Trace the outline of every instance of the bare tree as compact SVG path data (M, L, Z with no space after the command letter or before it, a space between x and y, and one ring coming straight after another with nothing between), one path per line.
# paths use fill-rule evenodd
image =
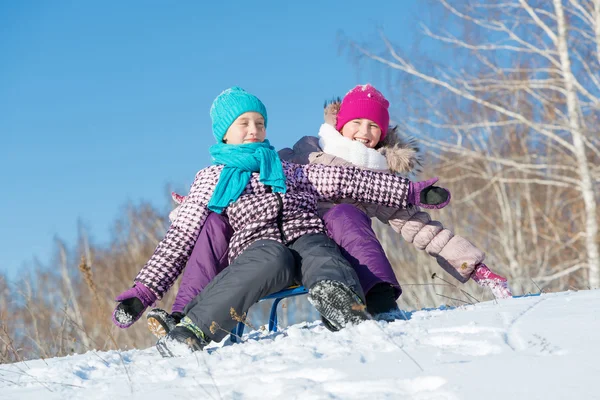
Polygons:
M555 268L542 268L544 275L533 275L538 280L546 282L564 278L583 269L587 270L587 286L600 288L600 259L598 237L597 183L600 179L598 131L595 127L600 103L600 52L599 1L568 0L499 2L478 0L458 1L436 0L438 12L447 12L447 26L438 27L436 33L424 25L424 34L439 45L455 50L451 65L444 65L439 61L433 66L410 60L382 33L383 50L378 51L368 46L350 43L358 53L420 86L421 93L407 93L412 99L420 98L427 107L427 113L407 119L404 128L438 152L437 156L447 167L460 158L461 177L482 178L480 190L472 187L461 196L480 217L503 227L505 234L495 237L488 233L485 237L497 241L504 250L511 274L518 274L520 252L531 252L542 266L554 254ZM548 244L553 242L571 258L565 259L550 248L526 248L524 234L530 235L529 242L544 241ZM490 191L495 193L498 210L476 209L477 199ZM580 243L586 256L582 259L574 247ZM560 199L568 199L568 213L564 212ZM556 237L552 237L552 227L559 226ZM571 231L572 222L576 222L580 228ZM577 191L578 197L572 198L571 191ZM566 216L571 221L557 220ZM442 131L450 134L435 135ZM499 211L500 215L488 218Z

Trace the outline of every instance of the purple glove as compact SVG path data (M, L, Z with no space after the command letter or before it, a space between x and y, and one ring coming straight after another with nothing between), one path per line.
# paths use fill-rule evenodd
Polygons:
M428 209L440 209L446 206L450 202L451 196L450 192L444 188L433 186L438 180L437 177L421 182L410 182L408 194L408 203Z
M119 302L112 315L113 323L120 328L127 328L137 321L142 315L146 308L152 305L156 302L157 298L153 292L140 282L136 282L133 287L127 290L116 297L115 301Z

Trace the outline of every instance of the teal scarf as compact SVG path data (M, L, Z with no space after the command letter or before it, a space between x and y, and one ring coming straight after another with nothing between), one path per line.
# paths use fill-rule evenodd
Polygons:
M209 209L220 214L231 203L237 200L250 180L252 172L260 172L260 182L273 188L273 192L286 193L285 177L279 156L266 139L264 142L235 145L221 143L211 146L209 150L212 157L212 165L225 165L222 171L218 182L208 205Z

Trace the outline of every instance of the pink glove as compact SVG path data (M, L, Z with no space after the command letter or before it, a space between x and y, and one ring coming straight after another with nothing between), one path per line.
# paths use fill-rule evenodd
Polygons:
M157 298L153 292L140 282L136 282L133 287L127 290L116 297L115 301L119 302L114 311L112 317L113 323L120 328L127 328L137 321L143 314L146 308L152 305L156 302Z
M172 192L171 194L172 198L177 204L181 205L184 201L186 196L184 196L180 195L175 192Z
M172 222L170 223L174 222L177 217L181 207L181 205L185 200L186 196L184 196L180 195L175 192L172 192L171 195L172 195L172 199L179 205L169 213L169 220Z
M476 283L482 287L488 288L492 291L493 295L497 298L503 299L512 297L512 294L508 285L507 279L494 273L484 264L478 264L476 267L471 277Z
M440 209L446 206L450 202L451 194L447 189L435 186L432 186L438 181L437 177L421 182L410 182L408 194L408 203L428 209Z

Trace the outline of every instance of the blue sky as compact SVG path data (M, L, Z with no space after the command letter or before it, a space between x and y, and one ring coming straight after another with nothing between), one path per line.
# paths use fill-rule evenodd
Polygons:
M409 48L418 29L418 1L368 2L351 0L314 2L246 1L203 2L199 1L22 1L0 2L0 184L4 192L0 199L0 271L14 278L36 258L51 268L55 235L71 245L76 241L78 219L88 227L95 242L107 241L111 227L125 203L145 200L166 210L168 206L167 183L187 190L197 170L209 166L208 147L213 143L209 113L210 102L224 89L236 84L257 95L267 105L269 116L268 137L276 148L292 144L303 135L316 134L322 119L322 101L361 83L382 83L383 75L371 67L358 68L340 49L339 33L359 41L379 44L377 29L381 28L400 45Z

